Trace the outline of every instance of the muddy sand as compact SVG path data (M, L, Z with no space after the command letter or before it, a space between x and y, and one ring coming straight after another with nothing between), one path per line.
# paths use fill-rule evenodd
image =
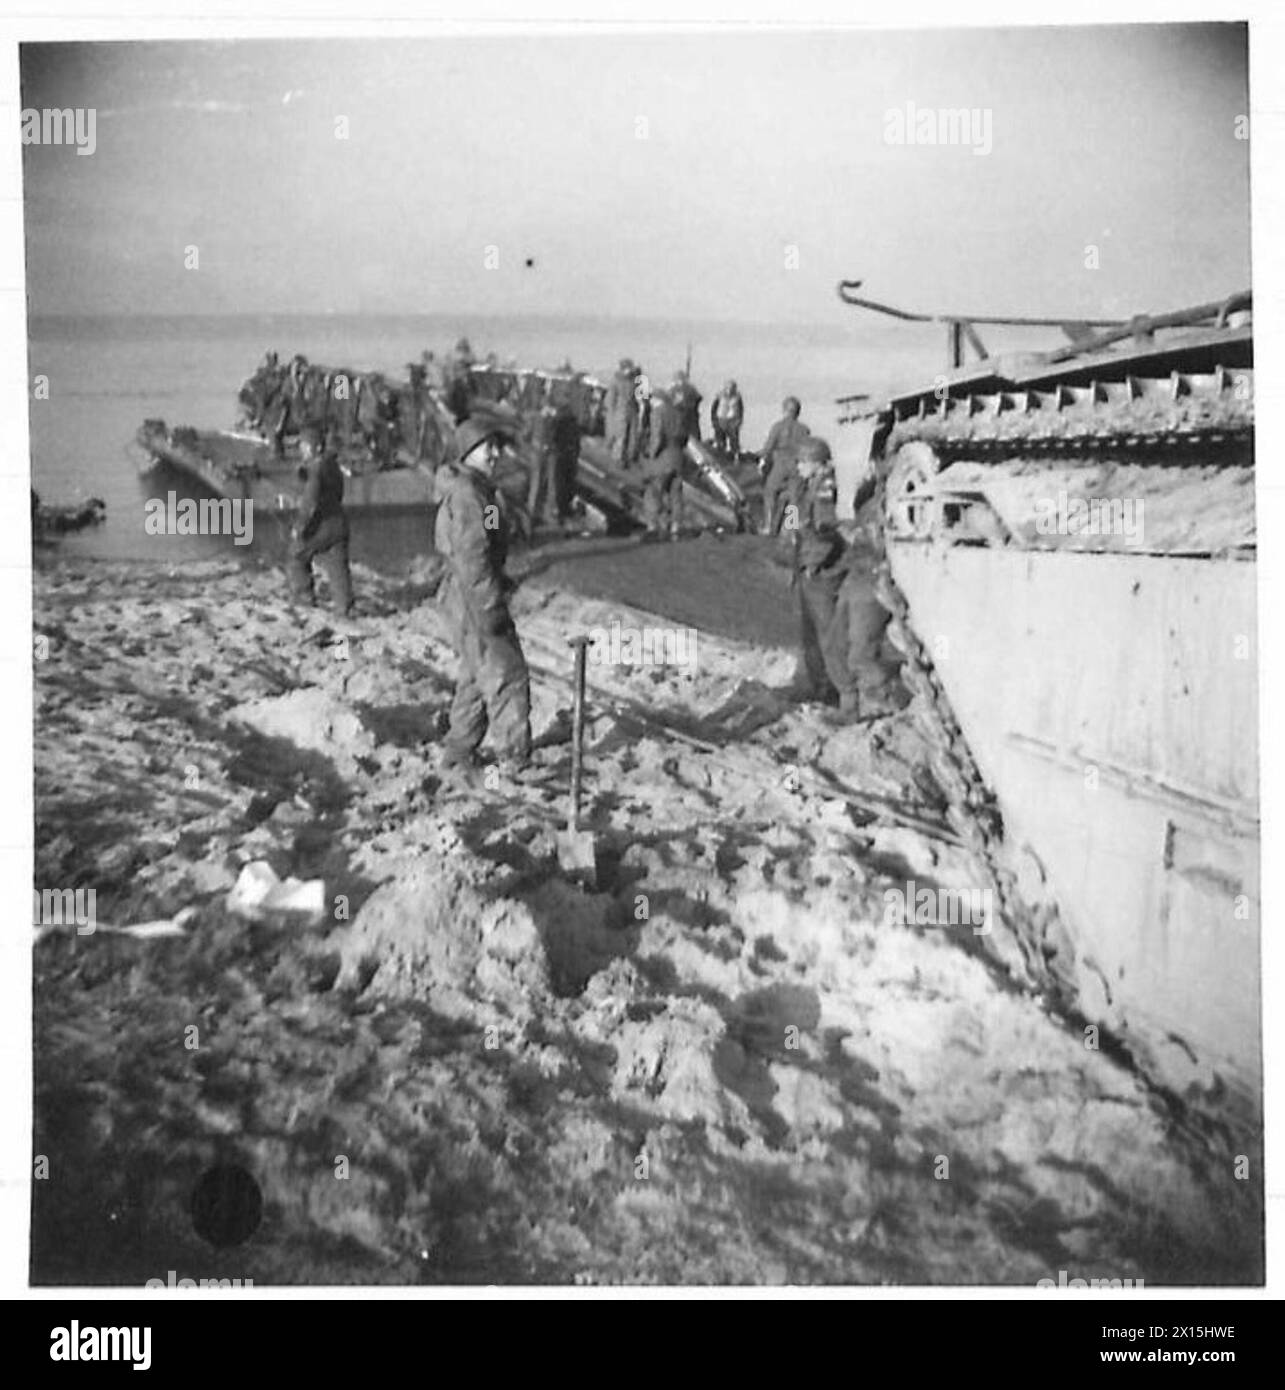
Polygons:
M286 603L279 574L249 566L44 563L35 578L36 625L49 650L36 664L36 887L95 889L97 931L43 930L34 944L36 1151L48 1173L33 1185L33 1282L136 1285L168 1275L274 1283L1013 1283L1091 1276L1163 1283L1251 1282L1261 1275L1258 1200L1215 1143L1198 1141L1122 1058L1086 1048L1082 1030L1012 984L969 927L887 925L886 889L976 882L965 852L933 829L942 809L922 771L914 707L841 730L788 699L793 628L784 578L748 540L672 547L569 547L537 557L514 608L533 671L533 724L551 780L545 789L439 773L440 733L455 664L425 583L357 572L364 613L346 625ZM695 668L590 665L587 823L599 837L600 883L588 892L558 871L555 836L564 818L569 633L656 623L624 602L637 592L699 634ZM248 862L324 884L326 914L234 915L227 894ZM262 1202L193 1203L205 1177L237 1170ZM844 785L912 808L923 824L908 829L844 798ZM140 939L108 930L187 909L179 935Z

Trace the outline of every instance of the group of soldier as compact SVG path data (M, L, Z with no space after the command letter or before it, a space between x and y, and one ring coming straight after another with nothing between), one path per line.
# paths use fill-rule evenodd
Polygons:
M668 387L656 388L641 367L627 357L622 358L605 394L604 409L607 443L616 461L625 469L636 467L658 452L658 439L665 407L671 407L691 438L701 440L700 408L703 398L691 381L688 371L676 370ZM711 439L715 448L735 462L741 454L740 433L744 418L744 403L735 381L728 380L710 406Z
M438 462L450 446L450 427L468 416L474 396L472 374L490 365L476 362L466 339L459 340L453 353L438 361L431 351L408 365L409 384L394 383L380 373L321 367L298 353L285 364L271 351L239 393L243 419L271 442L276 458L284 458L286 438L317 432L328 447L345 453L354 450L381 468L391 467L399 450L416 461Z
M245 422L266 435L277 458L284 458L286 438L314 430L343 448L357 443L382 467L390 466L398 443L409 443L403 434L414 431L411 421L403 419L396 393L381 374L331 370L311 363L299 353L284 364L271 352L239 393Z
M513 586L504 569L512 526L494 475L508 435L502 423L477 408L466 341L441 367L432 389L450 412L450 448L436 475L435 549L445 568L438 601L447 617L460 664L443 753L444 767L472 768L489 729L503 770L521 781L540 774L531 764L529 677L508 600ZM802 656L799 695L838 706L837 719L848 721L861 715L862 682L881 669L877 657L888 615L872 594L868 528L837 519L835 478L829 446L802 422L799 400L788 396L760 454L764 491L763 533L784 538L798 597ZM640 468L646 478L648 529L676 535L681 525L683 456L689 438L699 437L699 394L681 371L666 390L652 390L627 358L605 399L607 441L622 469ZM352 606L342 469L325 422L310 421L299 432L304 488L288 570L296 597L311 602L314 561L327 571L335 606L346 615ZM533 452L528 511L535 518L547 506L556 520L570 512L583 416L569 392L554 388L521 417ZM737 453L744 406L734 382L727 383L710 412L717 438L729 452ZM867 477L854 499L858 510L870 501L875 484ZM412 380L412 395L428 391L428 363ZM876 700L886 695L875 680Z
M606 442L617 464L625 471L639 471L645 480L644 511L649 533L677 539L683 527L681 472L688 441L702 439L700 409L703 398L685 370L676 371L667 387L656 387L637 363L623 357L606 391L603 407ZM740 433L745 407L735 382L728 380L710 407L713 446L734 463L741 457Z

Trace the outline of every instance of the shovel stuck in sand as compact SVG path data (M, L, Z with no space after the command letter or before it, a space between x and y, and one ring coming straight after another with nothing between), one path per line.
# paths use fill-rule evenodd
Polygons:
M591 888L596 887L596 845L592 831L581 829L579 825L583 756L584 710L586 682L586 650L590 642L588 636L578 636L568 641L575 651L572 756L568 825L557 837L559 865L563 871Z

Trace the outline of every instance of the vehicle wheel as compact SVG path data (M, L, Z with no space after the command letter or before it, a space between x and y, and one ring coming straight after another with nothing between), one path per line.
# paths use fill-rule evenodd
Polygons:
M927 539L936 531L941 510L935 494L935 479L942 465L929 445L922 441L911 441L899 449L891 465L885 490L885 514L888 528L894 537L901 539Z

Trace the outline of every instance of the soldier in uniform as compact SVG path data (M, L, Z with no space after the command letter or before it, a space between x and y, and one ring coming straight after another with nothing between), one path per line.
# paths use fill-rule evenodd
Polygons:
M553 481L555 468L555 437L557 410L551 391L548 397L529 417L530 423L528 440L531 460L527 501L527 514L531 537L544 518L545 506L551 501L554 491Z
M795 475L795 462L800 445L811 433L799 418L801 408L797 397L786 397L782 407L782 418L773 425L761 452L759 468L765 479L763 496L764 510L763 535L775 535L781 524L779 504L792 485Z
M679 407L666 395L657 392L651 403L652 447L646 465L647 482L644 500L648 536L660 537L667 529L671 540L679 539L683 520L682 469L688 434Z
M856 719L858 711L858 677L850 658L850 612L839 600L849 569L848 547L837 523L836 492L830 449L822 438L809 437L800 444L796 471L782 515L782 535L789 537L793 552L793 584L799 593L802 661L810 696L826 703L838 702L841 719Z
M563 527L570 518L575 493L582 429L574 401L578 383L574 382L568 387L555 394L555 411L552 433L552 468L551 483L552 501L557 523Z
M334 446L345 451L350 449L357 426L357 396L359 388L358 378L348 369L339 369L329 374L327 389L329 436Z
M439 470L437 477L440 504L435 523L435 547L446 563L446 576L438 599L450 624L460 665L442 762L443 767L471 767L489 727L504 769L519 776L530 767L531 747L529 673L507 601L513 586L503 571L508 545L508 522L492 475L500 446L494 427L468 418L457 431L458 461Z
M356 417L364 446L373 457L379 470L392 465L394 419L390 400L382 376L377 373L366 373L358 378L355 384L357 393Z
M467 338L462 338L456 343L453 355L444 368L444 400L458 426L469 416L473 395L472 371L475 364L475 358Z
M407 389L401 394L397 413L400 443L414 462L421 462L424 456L424 429L427 406L427 366L423 361L407 363L409 380Z
M626 467L633 462L637 410L635 398L636 370L628 357L622 358L608 388L605 406L608 447L618 463Z
M299 400L301 375L306 365L306 360L297 355L287 368L278 368L276 381L266 397L263 415L263 423L271 441L274 458L279 461L285 457L285 440L288 434L299 432L301 425Z
M315 364L306 366L300 378L300 429L310 426L321 432L323 439L328 425L327 410L327 396L324 370Z
M735 381L729 380L714 401L711 412L712 430L715 450L729 454L734 461L740 455L740 431L744 415L744 403Z
M703 397L691 382L687 373L681 370L674 373L670 396L671 400L678 411L689 438L699 442L701 438L699 413Z
M300 441L302 460L300 471L304 485L288 563L288 576L293 596L310 604L315 603L312 562L318 559L329 580L332 602L341 615L349 614L352 607L352 589L349 565L349 525L342 503L344 488L343 474L334 450L324 447L321 433L313 427L304 431Z
M882 657L884 635L891 616L876 597L874 572L882 557L882 529L878 521L877 479L873 470L868 468L857 484L853 500L854 522L847 524L848 559L836 606L835 621L839 632L846 637L848 667L858 685L862 710L899 708L904 703L895 666L889 666Z
M625 460L628 465L640 463L650 456L651 442L651 417L652 413L650 384L644 370L635 364L633 392L634 409L632 437L629 442L630 447Z

